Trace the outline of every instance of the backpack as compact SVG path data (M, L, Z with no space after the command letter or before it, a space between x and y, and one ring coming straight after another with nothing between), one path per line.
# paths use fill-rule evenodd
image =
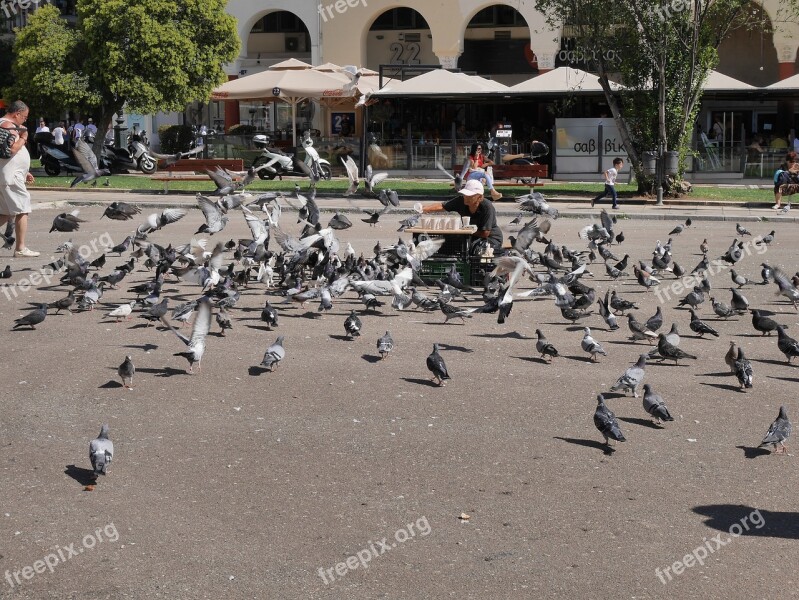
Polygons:
M787 183L789 178L786 170L780 168L775 171L773 181L774 185Z

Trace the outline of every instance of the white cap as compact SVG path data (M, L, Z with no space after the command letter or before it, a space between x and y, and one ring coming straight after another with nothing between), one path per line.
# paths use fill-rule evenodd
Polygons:
M458 193L467 196L484 195L484 187L479 181L475 180L468 180L462 189L459 190Z

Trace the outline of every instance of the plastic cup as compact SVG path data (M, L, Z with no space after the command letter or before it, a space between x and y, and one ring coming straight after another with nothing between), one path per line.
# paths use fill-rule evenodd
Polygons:
M463 217L462 218L462 225L464 229L469 227L470 223L470 217L465 216Z

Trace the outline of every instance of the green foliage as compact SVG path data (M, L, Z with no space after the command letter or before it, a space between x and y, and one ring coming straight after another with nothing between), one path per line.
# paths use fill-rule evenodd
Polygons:
M8 41L4 40L0 40L0 90L6 89L12 85L14 80L12 72L12 60L13 56L12 51L12 44Z
M178 152L187 151L191 148L191 144L194 138L191 126L185 125L170 125L168 126L162 126L158 128L158 132L160 141L160 152L166 154L174 154Z
M226 80L222 65L233 60L238 55L239 45L235 19L225 12L226 0L77 0L78 19L76 28L69 28L53 5L43 5L31 15L28 25L19 31L14 46L14 74L17 80L8 96L22 98L39 112L46 108L48 114L72 110L97 116L99 130L104 131L116 112L124 107L129 111L147 114L162 111L181 111L192 101L207 101L212 89Z

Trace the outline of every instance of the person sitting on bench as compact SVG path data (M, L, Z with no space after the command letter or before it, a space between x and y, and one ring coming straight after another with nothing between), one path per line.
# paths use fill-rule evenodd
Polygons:
M493 161L485 156L486 147L481 143L473 143L469 156L470 166L467 175L467 180L484 181L490 192L492 201L496 201L502 198L502 194L494 189L493 177L491 172L486 170L486 167L494 165Z

